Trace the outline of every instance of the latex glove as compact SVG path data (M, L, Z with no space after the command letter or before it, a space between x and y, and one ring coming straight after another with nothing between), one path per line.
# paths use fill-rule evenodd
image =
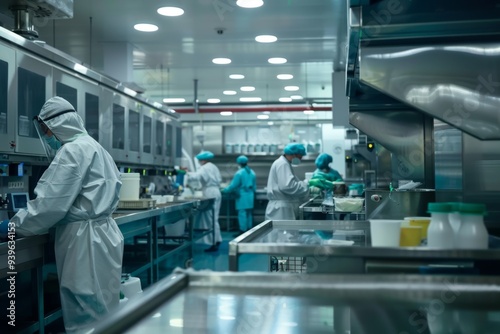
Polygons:
M321 189L326 189L328 190L333 188L333 183L329 181L322 179L314 178L309 181L309 186L313 187L317 187Z
M4 239L7 238L8 232L8 228L9 220L3 220L0 224L0 238Z
M315 186L311 187L310 188L310 194L315 195L319 194L321 193L321 189L317 187L313 187Z

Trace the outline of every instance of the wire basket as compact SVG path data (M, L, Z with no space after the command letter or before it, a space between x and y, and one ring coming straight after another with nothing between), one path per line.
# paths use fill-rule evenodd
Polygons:
M270 272L278 272L301 273L305 273L307 269L306 258L304 257L288 257L270 256Z
M157 200L147 199L140 199L138 200L122 200L118 202L118 206L117 209L133 209L137 210L144 209L150 209L155 207L156 201Z

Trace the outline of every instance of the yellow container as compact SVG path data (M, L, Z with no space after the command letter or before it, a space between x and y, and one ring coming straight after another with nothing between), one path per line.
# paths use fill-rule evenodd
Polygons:
M406 226L402 225L401 227L400 238L400 246L405 247L415 247L420 245L421 244L422 236L422 232L423 228L420 226Z
M427 237L428 226L429 226L431 219L430 217L405 217L404 219L406 223L407 221L408 226L418 226L422 227L422 239L426 239Z

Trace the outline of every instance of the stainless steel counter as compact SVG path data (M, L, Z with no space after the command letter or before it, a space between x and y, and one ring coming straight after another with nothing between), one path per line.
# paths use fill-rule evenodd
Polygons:
M424 247L408 248L404 247L393 248L371 247L369 221L309 221L266 221L240 236L229 243L229 270L239 271L239 257L244 254L258 254L277 255L307 258L307 271L317 273L326 272L349 273L364 273L389 267L393 267L395 271L401 270L405 267L412 270L421 270L423 266L446 264L470 269L475 268L483 274L500 274L500 250L467 250L463 249L449 250L435 249ZM342 239L355 241L353 246L344 246L332 245L332 239ZM439 268L429 268L430 272Z
M302 275L261 273L199 272L189 270L177 272L155 284L142 295L96 325L94 333L310 333L351 333L356 334L405 333L410 334L437 333L500 333L500 277L467 277L392 275Z

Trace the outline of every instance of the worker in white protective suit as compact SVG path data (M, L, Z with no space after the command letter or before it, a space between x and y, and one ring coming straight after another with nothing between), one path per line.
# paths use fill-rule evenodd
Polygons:
M220 226L218 221L221 202L220 184L222 179L220 172L216 165L211 162L214 157L213 153L209 151L204 151L195 156L201 165L196 172L189 172L187 175L190 180L199 181L201 184L203 196L207 198L214 198L213 210L202 210L197 216L195 228L205 230L214 228L215 241L211 233L203 237L202 242L211 246L204 252L214 252L218 251L219 246L222 241L220 230Z
M48 100L43 106L39 115L35 118L34 123L49 157L55 154L51 163L38 182L34 192L37 198L28 202L27 209L20 210L10 221L15 223L17 235L28 236L47 233L50 228L55 226L55 257L59 281L62 312L66 333L81 333L95 321L100 319L119 304L123 250L124 244L123 236L116 223L111 216L118 204L121 185L120 174L112 158L104 148L86 132L83 121L70 103L60 97L55 97Z
M309 193L309 187L307 181L301 181L294 173L292 166L300 164L302 158L306 153L304 145L296 143L291 143L286 146L284 150L284 154L274 161L269 172L267 187L267 196L269 201L266 209L265 220L295 220L298 216L299 204L304 202Z

